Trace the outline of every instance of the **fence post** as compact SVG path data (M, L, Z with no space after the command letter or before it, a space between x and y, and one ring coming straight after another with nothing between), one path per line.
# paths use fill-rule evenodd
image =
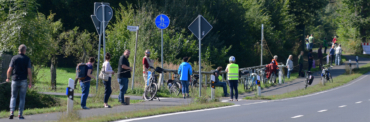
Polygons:
M356 57L356 62L357 68L359 68L359 64L358 63L359 59L357 55Z
M205 81L204 79L206 88L207 90L207 74L205 74Z
M351 60L349 60L349 62L350 74L353 74L351 73L352 71L351 64Z
M331 55L327 55L327 64L329 64L329 59L330 61L329 56Z
M279 74L279 84L282 84L282 72L283 68L282 70L283 67L280 67Z

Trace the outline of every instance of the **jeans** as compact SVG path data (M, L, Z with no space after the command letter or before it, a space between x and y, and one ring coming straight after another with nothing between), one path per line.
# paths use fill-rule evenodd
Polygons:
M335 63L336 65L340 65L341 57L341 55L340 54L336 54Z
M111 83L111 77L109 77L108 81L103 81L105 88L104 99L104 103L107 103L112 92Z
M120 102L121 100L121 103L125 103L124 99L124 95L126 92L128 88L128 78L120 78L119 77L118 82L120 86L120 92L118 98Z
M306 45L307 50L311 49L310 48L310 46L308 42Z
M213 84L216 86L218 86L223 87L224 95L225 97L227 94L227 90L226 83L224 82L217 82Z
M313 47L313 43L309 43L310 47L311 50Z
M86 107L86 101L88 97L89 93L90 85L90 81L86 81L88 82L80 82L81 90L82 90L81 101L81 107Z
M334 55L330 55L331 57L331 63L330 66L333 62L334 63L335 56Z
M181 81L182 89L182 93L185 94L185 93L189 93L189 81Z
M10 104L9 108L10 106L10 111L13 112L14 112L16 105L17 97L19 92L20 103L19 101L19 115L22 115L23 113L23 112L25 105L25 100L27 89L27 80L23 80L21 81L12 81L11 86L11 97Z
M312 67L313 60L308 60L308 71L310 71Z
M299 75L300 77L302 72L303 66L302 62L300 65L299 63Z
M235 99L238 99L238 87L237 89L238 85L238 80L229 80L230 88L230 94L231 92L230 96L232 100L234 96L234 92L232 91L235 91Z
M288 68L287 74L287 78L290 79L290 75L292 70L289 70Z

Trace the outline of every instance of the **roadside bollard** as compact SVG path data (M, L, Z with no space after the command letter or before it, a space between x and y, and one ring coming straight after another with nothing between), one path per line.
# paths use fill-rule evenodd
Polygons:
M329 56L328 54L326 60L327 58L327 64L329 64Z
M66 92L67 98L68 96L67 107L67 114L70 114L73 110L73 104L74 88L74 80L70 78L69 79L68 86Z
M358 56L356 56L356 57L356 64L358 69L359 67L358 61L359 61Z
M279 84L282 84L282 66L279 71Z
M349 62L350 74L353 74L351 73L352 71L351 64L351 60L349 60Z
M215 88L214 90L215 86L214 87L215 80L215 76L213 75L212 74L210 79L211 81L210 87L211 85L211 100L215 99L214 98Z

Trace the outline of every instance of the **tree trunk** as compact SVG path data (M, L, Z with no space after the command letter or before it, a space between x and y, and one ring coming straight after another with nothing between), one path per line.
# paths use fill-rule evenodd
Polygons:
M56 84L56 63L57 65L56 61L57 63L56 58L54 55L53 58L51 60L51 64L50 68L51 74L51 84L52 90L56 91L56 87L57 89Z

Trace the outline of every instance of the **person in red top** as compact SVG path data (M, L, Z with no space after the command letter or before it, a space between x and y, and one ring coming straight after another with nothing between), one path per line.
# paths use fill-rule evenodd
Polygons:
M271 62L276 64L276 66L278 66L278 62L277 61L278 57L279 56L275 55ZM278 68L277 67L277 69L278 69Z
M146 84L147 84L148 73L150 65L151 66L153 66L153 60L152 60L148 57L150 57L150 52L148 48L145 52L145 57L144 55L142 63L143 65L143 77L145 82L143 83Z
M333 45L336 45L336 42L337 40L335 35L332 41Z

